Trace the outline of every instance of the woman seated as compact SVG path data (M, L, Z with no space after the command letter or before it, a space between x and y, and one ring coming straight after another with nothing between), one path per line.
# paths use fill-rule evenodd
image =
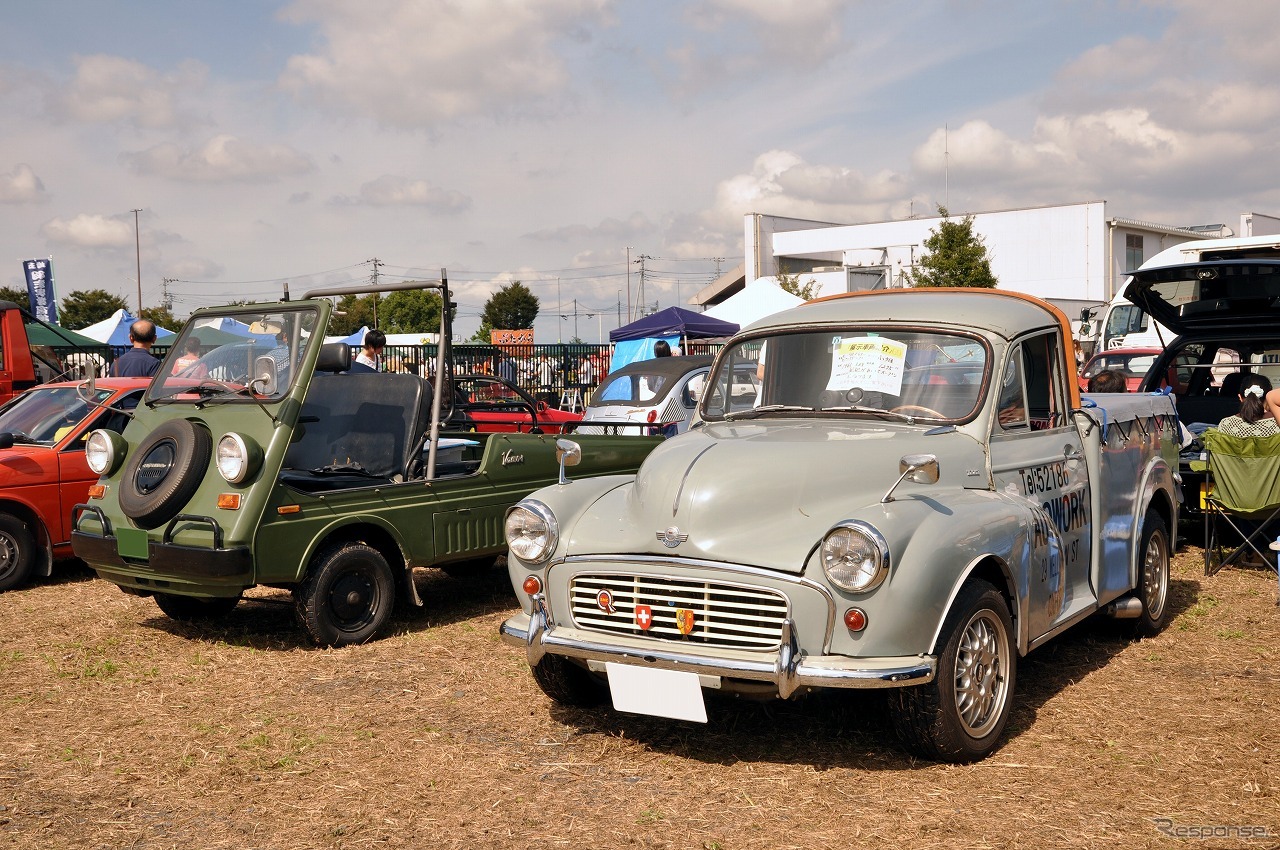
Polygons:
M1241 405L1238 414L1221 419L1217 427L1220 433L1238 437L1266 437L1280 434L1280 424L1277 420L1277 410L1271 402L1273 390L1270 381L1264 376L1256 374L1248 374L1242 379L1238 395Z

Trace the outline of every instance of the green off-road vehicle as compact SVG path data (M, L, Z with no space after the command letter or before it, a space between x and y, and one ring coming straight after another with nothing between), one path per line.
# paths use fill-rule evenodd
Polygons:
M124 432L94 431L86 446L90 467L102 477L73 515L75 554L128 593L154 596L161 610L174 619L212 618L230 613L245 590L258 584L292 589L298 620L315 644L336 646L367 641L385 624L399 595L420 606L411 569L427 565L451 569L491 562L506 549L503 521L507 509L533 490L558 479L555 435L447 431L454 400L447 344L441 345L431 380L417 375L353 371L350 346L322 341L334 305L327 297L368 290L346 289L309 293L298 301L204 309L187 320ZM634 472L661 438L599 435L581 437L580 474L586 476ZM438 289L450 305L446 281L385 287ZM450 338L447 309L442 340Z

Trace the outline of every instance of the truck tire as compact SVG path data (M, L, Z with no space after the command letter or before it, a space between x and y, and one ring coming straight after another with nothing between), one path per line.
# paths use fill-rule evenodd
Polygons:
M606 692L604 684L582 667L560 656L544 655L541 661L531 668L535 682L548 697L558 704L577 707L585 707L597 705L603 702Z
M938 658L937 674L933 682L896 691L896 705L891 701L894 726L902 742L910 752L927 759L959 763L980 760L995 749L1007 722L1016 681L1016 655L1009 612L1003 596L987 581L971 580L960 591L942 629L943 648Z
M390 566L379 551L363 543L349 542L324 547L313 559L305 579L295 592L295 613L300 624L314 644L331 647L362 643L374 637L390 617L396 599L395 580Z
M119 487L119 502L122 512L142 528L151 529L160 526L179 513L200 486L212 453L212 438L205 428L185 419L176 419L165 422L149 434L130 455L123 472Z
M240 601L240 596L205 598L163 593L155 593L154 598L157 605L165 615L174 620L184 622L204 622L218 619L230 613Z
M1170 540L1163 518L1155 511L1149 509L1144 516L1142 528L1142 540L1138 555L1137 570L1137 586L1134 592L1142 603L1143 609L1139 617L1124 621L1131 635L1136 638L1152 637L1161 632L1167 623L1170 615L1168 599L1170 564Z
M0 513L0 593L22 585L30 576L34 569L38 552L34 537L27 524L16 516Z

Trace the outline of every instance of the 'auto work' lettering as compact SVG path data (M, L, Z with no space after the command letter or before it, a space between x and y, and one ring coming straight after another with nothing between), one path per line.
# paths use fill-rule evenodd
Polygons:
M1089 489L1086 487L1079 490L1058 495L1043 503L1043 508L1058 529L1063 533L1068 533L1088 525L1090 521L1090 510Z

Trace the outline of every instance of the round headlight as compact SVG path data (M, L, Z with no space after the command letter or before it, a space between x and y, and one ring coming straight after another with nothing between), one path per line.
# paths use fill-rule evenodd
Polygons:
M219 472L226 481L233 484L238 484L244 481L254 473L261 459L261 453L256 444L237 433L228 433L219 440L216 449L216 464Z
M507 512L505 524L505 535L512 554L525 563L540 563L548 559L555 549L558 541L558 526L554 514L542 503L526 499L516 505Z
M113 432L99 429L92 432L87 439L85 447L86 460L90 470L99 475L109 474L117 465L117 452Z
M870 525L856 521L847 521L831 529L823 539L819 552L824 572L829 581L839 589L849 592L865 592L875 587L885 578L889 565L888 546L883 537Z

